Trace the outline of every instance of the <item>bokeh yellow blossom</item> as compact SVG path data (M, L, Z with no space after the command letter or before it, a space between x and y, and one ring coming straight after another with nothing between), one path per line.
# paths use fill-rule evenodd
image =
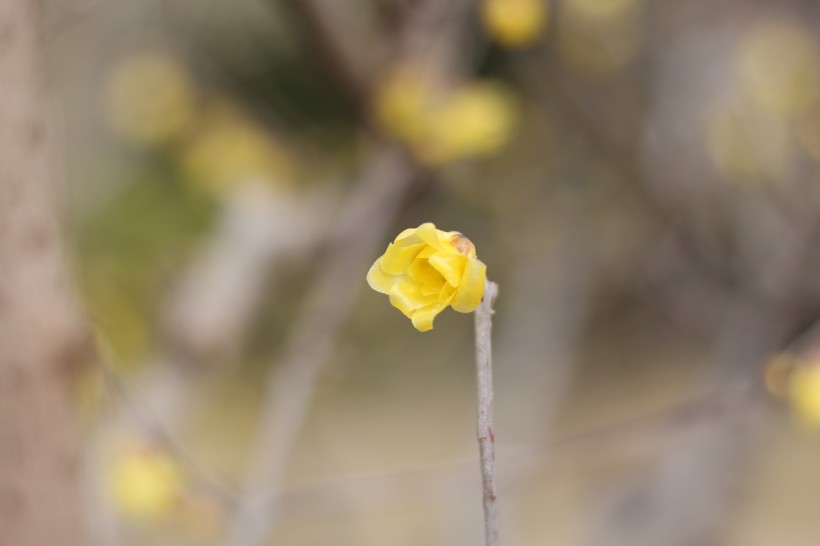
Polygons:
M163 450L149 445L131 445L116 453L108 470L107 483L109 496L120 512L126 517L144 522L153 522L166 518L181 499L183 488L183 480L181 468L176 460Z
M409 65L396 70L377 91L375 115L388 133L405 143L420 161L429 165L438 165L469 157L488 156L498 151L511 139L517 116L517 106L512 93L500 83L492 81L481 81L468 84L454 91L447 92L435 90L418 67Z
M187 131L195 117L196 95L192 81L184 65L170 54L159 52L143 52L126 58L112 71L107 88L107 101L109 121L120 136L141 145L158 145Z
M488 156L500 149L510 140L517 117L515 103L511 93L500 84L489 82L479 82L467 86L455 92L449 100L441 106L429 120L425 138L415 143L415 149L420 159L429 164L440 164L460 158Z
M786 114L804 110L818 95L818 85L820 78L819 61L816 44L806 30L797 24L783 23L768 23L755 28L747 34L738 49L736 63L739 80L745 92L755 105L767 110L782 114Z
M218 197L224 197L235 187L249 182L279 184L287 183L290 179L291 165L287 155L273 135L225 100L214 100L204 109L196 133L182 149L181 160L193 183Z
M794 411L801 420L811 426L820 427L820 366L813 364L804 364L795 368L790 377L789 381L788 396Z
M433 223L425 223L416 228L411 228L400 233L388 247L384 255L377 259L367 274L367 282L374 290L389 295L391 304L411 319L414 327L420 331L432 330L435 317L448 306L459 312L466 313L474 311L482 299L486 277L486 265L477 259L474 245L459 232L446 232L436 229Z
M734 109L721 108L716 110L710 119L705 141L710 155L719 172L730 181L752 184L775 180L787 175L793 163L794 155L794 148L788 125L782 119L755 108L738 108L736 104Z
M429 81L420 66L412 63L406 63L393 71L383 80L377 90L375 100L375 114L380 123L390 134L408 142L423 138L424 128L426 121L429 117L434 104L434 94Z
M501 44L508 47L522 47L532 44L541 34L547 21L549 13L545 0L485 0L482 6L482 19L488 34Z

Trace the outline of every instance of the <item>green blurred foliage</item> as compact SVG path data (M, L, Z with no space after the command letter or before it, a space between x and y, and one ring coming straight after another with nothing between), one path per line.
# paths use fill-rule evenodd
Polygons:
M132 180L123 191L79 226L75 243L80 288L86 299L91 316L123 364L133 364L148 351L156 341L153 337L160 303L198 242L206 235L213 221L216 204L205 196L186 185L172 166L159 162L139 173L129 173Z

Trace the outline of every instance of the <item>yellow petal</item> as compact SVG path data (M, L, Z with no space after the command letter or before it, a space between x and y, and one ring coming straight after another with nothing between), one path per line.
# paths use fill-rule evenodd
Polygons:
M394 284L389 293L391 304L408 317L416 310L436 302L437 296L425 296L421 294L420 287L408 279L403 279Z
M457 286L461 280L465 270L465 265L466 259L463 255L441 252L439 252L432 255L428 258L428 262L435 270L439 272L450 285Z
M416 230L416 235L425 243L437 250L455 250L453 246L449 243L447 234L440 230L436 229L433 223L428 222L419 226Z
M425 284L421 286L421 291L422 295L440 295L442 291L442 286L440 285L448 286L442 279L439 286L431 284Z
M380 262L382 268L387 274L398 275L405 273L412 262L416 257L426 246L421 243L403 247L390 243Z
M404 240L410 239L416 234L417 228L409 228L404 230L395 238L394 242L397 243ZM415 238L419 241L421 239Z
M433 327L433 322L436 316L448 306L454 294L452 294L443 301L435 303L419 309L412 313L411 319L414 327L421 332L430 331Z
M474 311L482 299L485 284L486 274L486 265L477 259L475 260L469 260L463 274L455 294L452 304L453 309L459 312L466 313Z
M410 265L407 270L408 276L421 286L422 291L429 290L434 290L434 293L439 293L445 281L441 274L434 268L430 264L428 260L417 257Z
M446 305L450 303L454 297L455 293L457 289L449 284L444 284L443 288L442 288L438 294L438 299L439 303L446 302Z
M433 246L425 245L425 248L418 254L417 259L426 259L436 252L436 250Z
M379 258L373 264L367 274L367 282L371 288L381 293L388 294L393 286L401 277L391 275L384 272L381 266L381 258Z

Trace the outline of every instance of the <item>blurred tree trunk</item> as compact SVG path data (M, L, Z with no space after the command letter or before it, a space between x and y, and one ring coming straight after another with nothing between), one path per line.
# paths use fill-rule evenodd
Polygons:
M47 106L41 36L39 3L31 0L0 0L0 546L68 546L85 544L79 490L80 465L76 429L68 387L70 372L83 356L86 337L68 285L54 202L57 191L50 162Z

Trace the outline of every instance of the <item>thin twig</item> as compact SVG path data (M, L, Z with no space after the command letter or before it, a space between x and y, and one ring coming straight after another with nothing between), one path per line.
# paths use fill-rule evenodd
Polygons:
M492 372L491 336L493 305L498 292L498 285L488 280L485 286L483 300L475 312L477 391L478 395L477 406L477 433L480 451L485 521L485 536L486 546L499 546L499 518L497 500L497 483L496 485L493 421L493 395Z

